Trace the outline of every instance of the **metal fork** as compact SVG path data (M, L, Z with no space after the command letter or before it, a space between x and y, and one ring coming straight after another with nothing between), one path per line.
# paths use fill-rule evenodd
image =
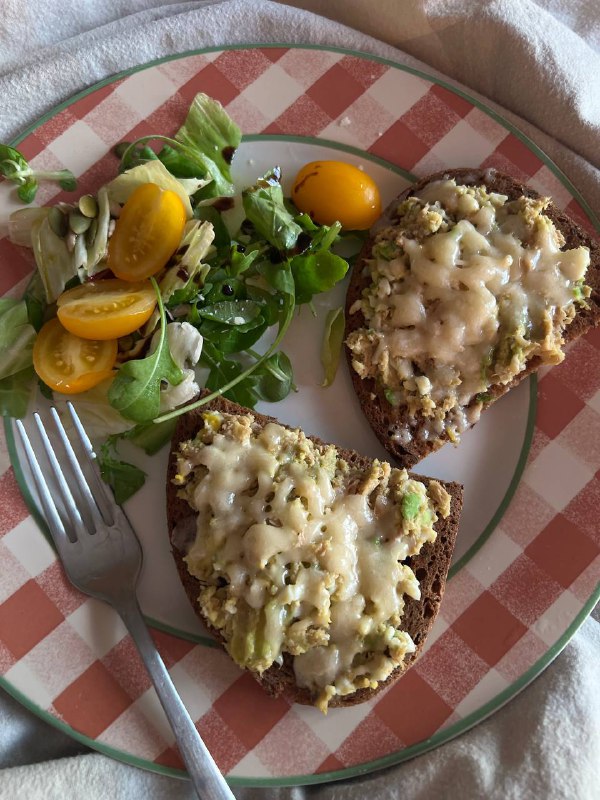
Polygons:
M49 409L69 466L70 481L63 472L39 413L34 414L42 445L56 489L57 504L22 423L19 419L16 424L34 480L49 529L66 572L71 582L84 593L108 603L119 613L138 649L175 735L183 759L196 792L202 800L236 800L199 735L184 705L154 644L141 614L136 595L136 587L142 563L141 545L123 510L118 506L100 478L93 463L95 456L91 443L72 405L67 403L82 456L79 460L55 408Z

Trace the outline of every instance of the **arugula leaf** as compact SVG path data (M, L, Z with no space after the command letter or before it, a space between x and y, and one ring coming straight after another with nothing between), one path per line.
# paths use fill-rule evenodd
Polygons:
M160 407L160 399L161 381L167 381L172 385L177 385L183 380L184 374L171 357L166 334L166 317L161 295L155 279L150 278L157 294L160 319L159 327L160 333L157 346L153 353L145 358L128 361L121 365L108 393L108 399L111 406L117 410L126 418L138 422L149 422L159 415Z
M249 408L254 408L258 398L249 381L238 382L225 391L219 391L227 384L237 380L243 373L243 366L240 362L220 356L218 350L210 343L206 343L202 356L202 362L211 368L205 385L207 389L214 390L231 400Z
M17 193L22 202L27 204L32 202L35 198L40 180L57 181L63 190L71 191L75 190L77 183L74 175L70 170L46 171L33 169L22 154L17 150L7 145L0 144L0 175L18 185Z
M141 488L145 484L146 473L133 464L119 460L116 455L114 438L110 436L97 453L97 461L102 479L112 488L116 503L121 505Z
M278 351L265 360L254 372L251 377L254 391L260 399L270 402L277 402L287 397L293 386L293 369L289 358L283 351Z
M290 262L296 288L296 302L300 304L310 302L314 294L327 291L345 277L348 269L348 263L342 258L326 250L320 250L316 252L295 256Z
M311 251L314 252L329 250L340 234L342 227L341 223L335 221L331 226L321 225L311 240Z
M324 370L324 379L322 383L322 387L328 387L333 383L339 364L344 333L345 326L344 307L339 307L329 311L326 318L324 335L321 352L321 360Z
M280 182L280 169L276 167L271 171L260 178L254 186L244 189L242 193L243 206L247 217L253 224L257 232L279 251L291 250L295 245L302 230L284 204L283 192Z

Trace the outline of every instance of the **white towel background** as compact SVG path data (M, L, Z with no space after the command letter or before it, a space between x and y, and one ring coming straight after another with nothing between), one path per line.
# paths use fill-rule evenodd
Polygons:
M456 0L303 0L282 5L264 0L232 0L216 4L203 2L155 3L150 0L4 0L0 5L0 141L7 142L48 109L85 87L120 70L166 55L213 45L247 42L305 42L347 47L373 53L452 78L500 110L548 153L579 188L597 215L600 211L600 5L594 0L493 0L486 2ZM240 800L375 798L388 800L493 799L595 800L600 797L600 623L589 618L556 661L518 697L490 718L465 735L411 762L349 782L297 789L235 789ZM0 690L0 799L91 800L142 798L184 800L194 796L188 783L139 770L92 752L40 721Z

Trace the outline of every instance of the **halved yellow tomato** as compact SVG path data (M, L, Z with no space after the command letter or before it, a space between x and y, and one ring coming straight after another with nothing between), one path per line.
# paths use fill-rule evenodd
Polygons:
M118 279L109 279L83 284L67 291L60 295L57 301L57 315L64 328L81 338L102 340L115 339L131 333L139 328L150 318L157 304L156 294L150 281L129 282Z
M133 192L123 207L108 246L108 266L117 277L127 281L137 281L150 277L163 269L180 243L186 220L186 211L181 199L175 192L161 189L157 184L148 183L140 186Z
M64 328L58 319L52 319L43 326L35 341L33 351L33 365L38 376L53 390L66 394L77 394L92 388L111 375L117 358L117 341L83 339L71 333Z
M379 190L374 180L366 173L357 167L345 162L333 161L315 161L307 164L298 172L292 190L292 200L299 210L309 214L316 223L330 225L337 221L341 223L343 228L350 230L361 230L370 228L381 214L381 202Z

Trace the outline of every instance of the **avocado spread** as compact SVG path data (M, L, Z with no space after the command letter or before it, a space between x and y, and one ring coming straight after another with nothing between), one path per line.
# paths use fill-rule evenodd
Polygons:
M181 444L175 480L180 494L197 514L197 533L185 559L189 571L201 584L198 603L202 614L224 638L228 652L238 664L260 674L275 664L282 665L284 652L292 655L296 684L311 691L324 712L332 696L350 694L361 688L376 688L415 648L410 636L401 628L405 596L420 598L418 582L413 572L403 561L436 538L435 521L450 514L450 496L436 480L427 485L410 478L406 471L376 460L365 470L343 460L333 446L317 445L299 430L291 430L273 422L260 427L251 414L242 416L207 412L196 439Z
M372 378L382 389L387 402L406 413L408 428L389 433L406 445L415 436L425 440L445 436L456 443L462 431L478 418L484 404L490 400L489 387L509 384L534 357L549 365L563 360L563 332L574 317L578 306L586 306L590 291L584 282L591 255L586 247L564 249L565 239L545 212L551 199L523 197L509 201L506 196L490 192L483 186L456 185L455 180L434 181L398 205L391 225L378 232L364 274L369 280L361 298L350 308L350 314L361 312L366 323L347 337L353 368L361 378Z

